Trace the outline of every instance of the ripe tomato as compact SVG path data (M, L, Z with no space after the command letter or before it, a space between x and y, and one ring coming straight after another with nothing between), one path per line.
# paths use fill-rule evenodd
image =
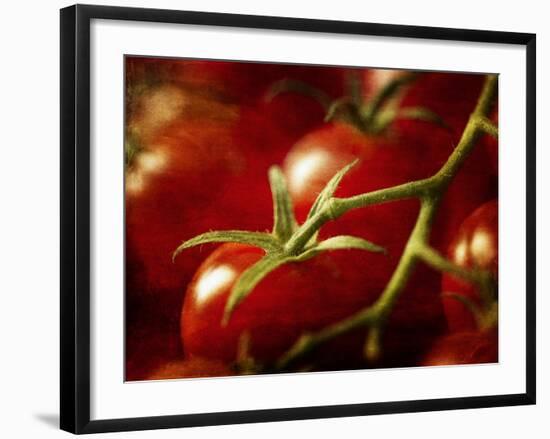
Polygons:
M217 248L201 265L187 291L181 317L181 333L185 355L189 358L199 356L231 363L236 360L240 338L246 333L250 338L250 354L254 360L264 365L271 365L306 331L315 331L349 316L373 302L377 296L377 291L372 287L381 281L375 270L370 278L365 278L350 261L364 253L356 250L340 251L323 254L304 262L284 265L269 274L236 309L225 328L221 323L224 307L232 286L240 274L263 256L264 252L254 247L235 244L224 244ZM423 325L414 325L414 318L389 323L382 348L386 364L394 363L403 365L412 364L416 361L412 352L416 354L429 344ZM318 370L337 368L365 367L362 351L366 330L362 329L334 340L321 348L309 361L314 362L310 366ZM410 302L409 315L422 316L426 311L425 302L419 302L415 308ZM377 255L379 259L384 259L384 255ZM434 329L433 321L430 330Z
M498 279L498 202L494 200L484 204L477 209L464 221L448 251L448 258L461 268L487 270L494 276L495 283ZM443 296L443 304L450 331L456 332L474 330L478 327L472 313L467 306L455 298ZM478 290L475 285L450 274L444 274L442 282L442 291L446 293L453 293L461 295L472 301L479 306L483 305Z
M318 194L337 171L354 160L359 159L358 163L343 180L336 195L344 197L396 185L418 178L424 174L422 167L416 167L409 162L420 152L417 144L412 144L410 148L404 148L390 137L367 135L346 123L330 123L308 134L295 144L286 157L283 167L298 220L303 221ZM376 235L380 240L380 233L392 236L400 229L405 228L407 234L410 228L403 225L403 218L391 214L395 205L407 212L409 216L415 216L419 204L414 201L401 201L393 205L380 205L350 213L337 221L337 228L343 230L350 223L357 225L353 231L361 234L368 233L370 211L387 212L387 219L390 223L376 231ZM360 217L363 221L358 225L355 217Z
M475 331L463 332L447 335L437 340L430 351L426 356L422 364L426 366L457 365L468 364L491 363L498 362L498 331L494 327L493 329L481 332Z
M238 151L233 146L228 127L224 124L177 121L178 122L158 132L148 144L146 150L136 153L135 164L128 170L126 178L126 205L127 209L126 224L127 239L134 246L132 254L143 260L147 281L143 288L162 289L181 285L181 276L172 264L171 253L186 233L199 233L206 226L210 226L202 216L217 193L217 187L239 172L241 158ZM204 184L205 176L208 176L209 184ZM183 265L185 258L177 262Z

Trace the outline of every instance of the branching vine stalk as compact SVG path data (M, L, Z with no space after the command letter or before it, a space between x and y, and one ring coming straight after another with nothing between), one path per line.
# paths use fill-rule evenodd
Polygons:
M292 363L308 354L322 344L352 330L363 327L369 328L371 334L367 340L365 352L368 357L375 358L379 351L380 332L395 303L404 289L419 259L437 269L448 271L484 286L480 290L487 292L486 278L484 274L459 269L448 262L428 244L432 223L440 201L448 186L474 147L480 135L484 133L497 137L498 131L488 117L497 89L497 76L489 75L486 79L482 92L458 144L440 170L431 177L384 189L343 199L334 197L327 201L316 214L309 218L287 242L284 248L290 253L297 252L305 245L324 223L336 219L352 209L409 198L418 198L421 203L419 214L415 225L396 268L387 285L377 300L370 306L343 320L328 326L317 332L303 334L287 352L281 356L275 365L275 370L286 370Z
M314 257L323 252L344 249L358 249L371 252L384 253L385 249L371 242L355 236L341 235L318 241L318 232L324 224L337 219L351 210L398 200L414 198L420 200L420 210L415 224L396 267L385 288L373 304L342 320L315 332L303 334L288 351L281 356L271 370L288 370L290 366L325 342L357 328L369 329L364 348L365 356L371 360L376 359L381 353L380 345L385 324L419 260L437 270L447 272L478 285L484 304L484 311L475 309L482 327L496 320L495 291L490 275L482 271L462 269L450 262L428 244L433 221L441 199L450 183L474 147L477 140L483 133L498 137L498 130L488 117L497 89L497 76L489 75L486 79L481 95L456 147L440 170L431 177L346 198L340 198L333 196L345 175L357 162L351 163L336 173L321 192L312 206L305 222L299 226L295 219L291 200L282 171L276 165L270 169L269 179L273 196L274 222L272 231L268 233L234 230L208 232L183 242L173 253L174 258L184 249L209 243L230 242L255 246L264 250L265 255L241 274L234 284L226 302L221 324L227 325L234 311L240 304L268 274L284 264L299 263ZM284 83L278 85L283 91L293 87L303 89L302 85L294 83ZM380 100L386 98L382 91ZM251 363L247 360L246 371Z

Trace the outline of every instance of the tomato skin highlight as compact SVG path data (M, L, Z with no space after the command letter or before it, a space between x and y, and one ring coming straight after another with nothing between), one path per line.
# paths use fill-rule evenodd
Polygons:
M322 254L304 262L287 264L270 273L235 310L226 328L221 325L223 311L230 291L236 279L244 270L263 256L263 251L253 247L235 244L224 244L217 248L200 267L187 290L181 317L181 333L184 352L187 357L198 356L223 361L229 364L236 361L240 336L248 332L250 338L250 354L260 364L271 365L305 332L316 331L350 316L373 303L381 292L376 287L383 280L375 272L368 277L351 262L364 252L349 250ZM434 337L441 332L442 327L434 317L430 302L404 300L403 306L389 323L384 339L384 365L413 365L419 352L426 348ZM367 329L361 329L336 339L322 346L310 357L306 359L315 370L368 367L362 353ZM424 318L428 310L430 327L417 323L417 317ZM385 259L385 255L377 254L373 258Z
M498 279L498 200L493 200L477 208L464 222L454 240L451 244L448 251L448 258L460 267L468 269L478 269L490 271L496 283ZM477 329L477 324L472 313L465 304L454 298L443 295L442 299L446 317L450 331L459 332ZM442 292L458 294L472 301L478 306L482 306L482 301L477 286L447 273L442 277Z
M494 363L498 362L498 330L494 328L486 331L472 331L455 333L442 337L435 342L423 361L421 365L428 366L458 365L488 363Z

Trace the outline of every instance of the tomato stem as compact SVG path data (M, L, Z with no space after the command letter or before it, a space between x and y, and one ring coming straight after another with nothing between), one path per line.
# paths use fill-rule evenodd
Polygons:
M269 171L269 177L273 201L274 222L272 235L278 239L283 243L287 241L292 235L297 227L291 199L287 189L284 177L280 168L276 166L272 166Z

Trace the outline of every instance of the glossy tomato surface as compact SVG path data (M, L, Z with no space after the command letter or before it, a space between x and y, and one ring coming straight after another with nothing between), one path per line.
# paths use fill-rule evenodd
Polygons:
M494 281L498 282L498 202L494 200L484 204L474 211L465 221L460 228L458 233L449 248L448 258L461 268L486 270L494 276ZM443 302L446 316L450 330L454 332L477 329L477 325L473 315L466 305L455 298L444 295ZM442 292L447 293L455 293L467 298L479 306L483 305L478 289L475 285L450 274L444 274L442 282Z
M422 365L429 366L456 365L487 363L494 363L498 362L498 330L496 328L482 332L476 331L461 332L444 336L437 340L423 361Z
M224 244L216 249L203 263L188 288L181 317L181 335L186 356L191 357L197 356L224 361L230 364L236 361L239 342L244 333L250 340L250 355L262 365L271 365L305 332L318 330L347 317L372 303L377 297L374 285L380 282L376 274L366 279L351 261L360 255L359 251L340 251L320 255L305 262L287 264L270 273L235 310L227 326L221 324L224 307L231 289L240 274L263 256L263 251L252 247L234 244ZM434 321L429 331L421 325L415 325L415 319L403 319L390 322L382 349L386 363L397 362L404 364L414 364L416 354L428 345L428 338L434 328ZM362 348L367 330L363 329L338 338L320 348L308 361L308 366L316 370L363 367L368 366L362 356ZM419 303L417 308L408 310L422 318L423 304ZM377 254L377 258L384 259L385 255Z

